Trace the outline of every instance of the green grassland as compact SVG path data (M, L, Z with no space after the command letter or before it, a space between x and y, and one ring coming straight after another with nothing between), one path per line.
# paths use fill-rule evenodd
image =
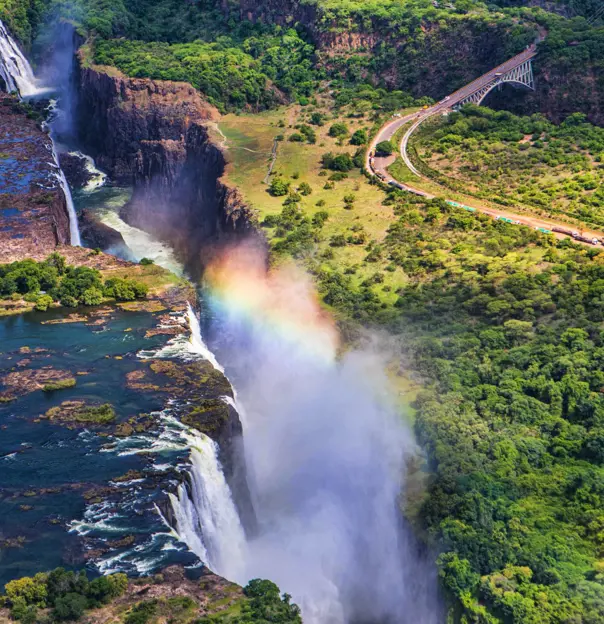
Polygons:
M318 240L306 254L319 262L343 271L354 269L354 281L359 284L382 270L390 263L382 258L372 262L364 262L371 248L382 243L394 218L392 207L384 204L384 193L380 188L370 183L358 166L347 172L348 178L333 182L333 189L324 189L332 172L321 167L321 156L329 151L335 154L354 153L357 147L350 144L349 139L353 132L360 129L370 130L374 122L364 118L349 118L346 111L336 112L325 105L317 107L303 107L296 105L257 115L226 115L220 122L220 129L226 138L229 162L225 179L238 187L244 198L258 212L261 223L269 215L280 215L287 196L273 197L269 192L269 184L265 183L275 137L282 135L284 140L277 142L277 155L270 179L280 178L289 183L292 190L307 182L313 193L301 197L297 204L303 214L311 219L319 212L327 211L328 218L318 234ZM322 111L325 116L324 126L312 126L316 134L316 144L289 142L289 137L296 132L295 125L308 122L312 112ZM405 283L406 279L402 271L396 269L385 273L380 294L382 301L393 303L395 290ZM336 236L353 237L362 231L366 237L363 243L334 246L332 242ZM336 123L345 123L349 129L348 135L340 140L329 135L329 128ZM274 227L267 229L269 238L274 245L280 240ZM346 208L345 197L354 195L354 202L351 209Z

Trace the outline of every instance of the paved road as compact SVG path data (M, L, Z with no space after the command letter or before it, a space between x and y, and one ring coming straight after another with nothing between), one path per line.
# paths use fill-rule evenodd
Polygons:
M409 115L394 118L384 124L373 140L367 153L365 166L368 172L378 175L385 183L395 183L399 188L431 199L436 196L412 185L399 183L386 170L396 160L396 154L386 157L372 157L376 146L380 141L390 140L401 127L414 121L401 140L400 153L408 168L419 177L424 177L416 169L408 158L406 149L409 138L420 123L432 115L444 112L493 80L496 73L505 73L536 55L536 45L532 45L521 53L468 84L433 106ZM482 206L473 201L473 207L477 211L493 217L511 219L514 223L527 226L534 229L541 228L552 231L556 227L571 231L578 231L582 236L604 240L604 233L593 230L584 229L562 222L514 213L509 211ZM565 233L554 232L554 236L560 239L569 238ZM443 195L448 191L443 187Z

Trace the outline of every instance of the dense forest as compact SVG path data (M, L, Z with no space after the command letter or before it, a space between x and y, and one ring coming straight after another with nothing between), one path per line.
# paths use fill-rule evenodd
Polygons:
M334 311L346 336L354 341L359 325L389 330L410 376L423 386L413 403L415 431L431 471L416 519L427 542L439 551L439 575L451 606L451 621L468 623L597 624L604 620L604 253L456 208L439 199L426 200L384 187L384 204L395 214L381 242L367 235L362 218L344 232L326 234L333 214L322 198L306 209L315 190L306 180L275 174L266 191L284 203L279 213L264 217L274 256L294 257L314 275L324 302ZM419 156L450 180L500 203L520 202L528 209L562 214L601 226L603 130L588 122L602 122L604 33L594 1L553 2L554 13L503 0L494 5L464 0L454 2L321 0L221 4L210 0L186 3L179 0L76 0L74 18L94 44L94 60L134 76L189 81L223 111L260 111L293 101L308 109L303 120L278 136L290 144L316 145L319 128L328 127L329 144L322 149L320 174L324 190L332 190L359 169L372 125L399 107L424 105L410 95L439 97L542 36L536 62L537 92L512 98L524 116L469 107L425 128L416 145ZM7 296L48 291L50 299L77 306L94 291L95 297L118 297L122 287L141 297L133 285L101 283L96 274L55 267L52 262L0 266L0 292ZM65 6L58 0L0 0L0 15L25 45L30 45L44 14L59 19ZM263 592L267 592L284 622L300 620L296 608L273 587L251 588L249 608L263 621ZM359 266L343 262L338 252L359 249L371 274L359 280ZM356 194L342 195L343 210L363 214ZM315 99L329 93L336 109L321 113ZM26 622L35 604L18 603L16 615ZM387 275L403 274L405 283L393 293ZM88 588L72 605L89 608ZM45 598L42 607L57 610L57 605ZM246 7L256 19L241 19ZM359 118L368 125L353 129Z

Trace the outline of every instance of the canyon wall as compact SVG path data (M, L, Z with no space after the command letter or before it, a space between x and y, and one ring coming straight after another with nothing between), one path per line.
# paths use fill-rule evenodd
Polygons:
M226 186L221 180L226 164L225 154L212 139L210 128L219 116L218 111L204 100L194 88L185 83L129 78L112 68L90 66L81 50L77 70L77 133L85 149L115 181L134 186L134 195L123 216L129 222L172 244L193 276L197 276L215 246L233 237L254 233L252 211L245 205L236 189Z
M521 26L511 20L495 19L489 16L459 15L453 19L426 21L416 17L385 13L380 16L366 12L342 9L307 3L300 0L239 0L235 2L222 1L222 9L225 14L256 22L279 24L285 27L302 26L317 47L319 64L355 79L367 80L390 88L408 91L418 97L427 95L439 99L517 53L534 40L536 32L531 26Z
M42 259L52 252L57 245L69 244L70 236L68 211L65 197L56 174L57 170L52 161L52 144L49 136L18 102L14 97L0 93L0 219L2 226L0 230L0 264L26 258Z

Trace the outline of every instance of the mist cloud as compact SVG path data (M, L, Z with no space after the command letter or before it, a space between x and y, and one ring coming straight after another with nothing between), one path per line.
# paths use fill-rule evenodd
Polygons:
M388 399L388 387L379 353L349 352L337 359L338 338L332 320L321 308L308 277L289 265L266 274L262 259L249 246L231 250L207 272L219 323L213 328L221 356L245 406L244 437L251 488L259 523L259 533L248 543L241 583L258 576L273 579L301 605L306 624L324 624L400 622L433 624L439 621L433 567L419 557L415 543L402 523L398 500L403 485L405 456L414 451L413 437Z

